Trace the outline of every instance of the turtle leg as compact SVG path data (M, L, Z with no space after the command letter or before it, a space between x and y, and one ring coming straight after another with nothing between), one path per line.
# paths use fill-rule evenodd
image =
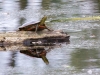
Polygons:
M45 28L46 29L49 31L54 31L50 29L49 29L46 25Z
M45 28L49 31L53 31L47 27Z
M39 25L43 25L45 22L47 18L45 15L37 25L36 24L35 32L37 32Z
M37 32L39 25L38 23L35 28L35 32Z
M36 53L39 58L39 53L37 49L36 48Z

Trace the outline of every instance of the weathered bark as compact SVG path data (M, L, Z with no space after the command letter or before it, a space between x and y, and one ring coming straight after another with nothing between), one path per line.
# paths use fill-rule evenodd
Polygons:
M47 32L43 32L42 34L38 33L38 34L34 32L28 31L19 31L15 32L12 32L0 33L0 52L1 50L4 51L8 50L11 51L17 51L15 50L19 51L18 50L22 53L28 55L32 57L42 58L43 61L47 64L49 64L49 62L47 58L46 57L46 53L52 48L56 47L57 45L57 44L65 42L69 42L69 36L66 34L62 32L57 31Z
M1 46L0 50L26 50L30 49L43 48L47 47L54 46L58 43L69 42L69 36L66 34L58 31L46 32L41 33L43 34L37 33L39 34L29 31L19 31L15 32L12 32L0 33L0 48Z

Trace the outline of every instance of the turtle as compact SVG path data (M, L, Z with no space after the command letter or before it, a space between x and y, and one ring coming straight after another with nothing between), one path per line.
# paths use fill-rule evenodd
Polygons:
M46 57L47 51L44 49L32 49L28 50L22 50L19 52L29 56L38 58L42 58L42 59L48 66L49 62L48 59ZM38 51L37 52L37 50L38 50Z
M46 30L50 31L52 30L48 28L45 24L45 22L47 18L45 15L40 21L41 22L32 22L23 24L20 28L19 26L19 31L37 31L35 32L40 31L41 31L45 29L48 29Z

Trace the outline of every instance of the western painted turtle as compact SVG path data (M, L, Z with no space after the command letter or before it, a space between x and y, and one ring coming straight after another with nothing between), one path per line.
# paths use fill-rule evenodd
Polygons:
M47 58L46 57L47 51L44 49L33 49L29 50L21 50L20 53L22 53L32 57L42 58L43 61L47 64L49 64L49 62Z
M47 18L45 15L40 21L41 22L35 22L37 23L33 22L24 24L19 28L19 31L41 31L45 29L50 30L48 31L52 31L50 29L46 27L45 22Z

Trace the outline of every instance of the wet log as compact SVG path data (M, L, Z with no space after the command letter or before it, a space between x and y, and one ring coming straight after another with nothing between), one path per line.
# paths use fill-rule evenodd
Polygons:
M47 47L45 48L52 46L50 47L55 46L59 43L68 42L69 42L69 35L68 35L65 33L58 31L50 31L52 32L48 31L50 32L37 33L29 31L19 31L15 32L10 32L0 33L0 50L24 50L33 49L40 48L44 48Z
M68 35L65 33L58 31L53 31L38 33L33 32L29 31L18 31L16 32L10 32L0 33L0 51L8 51L6 50L11 51L19 51L19 52L24 54L27 55L31 56L32 57L42 58L43 61L47 64L49 64L49 62L47 58L46 59L46 54L52 49L58 46L59 44L67 42L65 43L69 43L69 35Z

